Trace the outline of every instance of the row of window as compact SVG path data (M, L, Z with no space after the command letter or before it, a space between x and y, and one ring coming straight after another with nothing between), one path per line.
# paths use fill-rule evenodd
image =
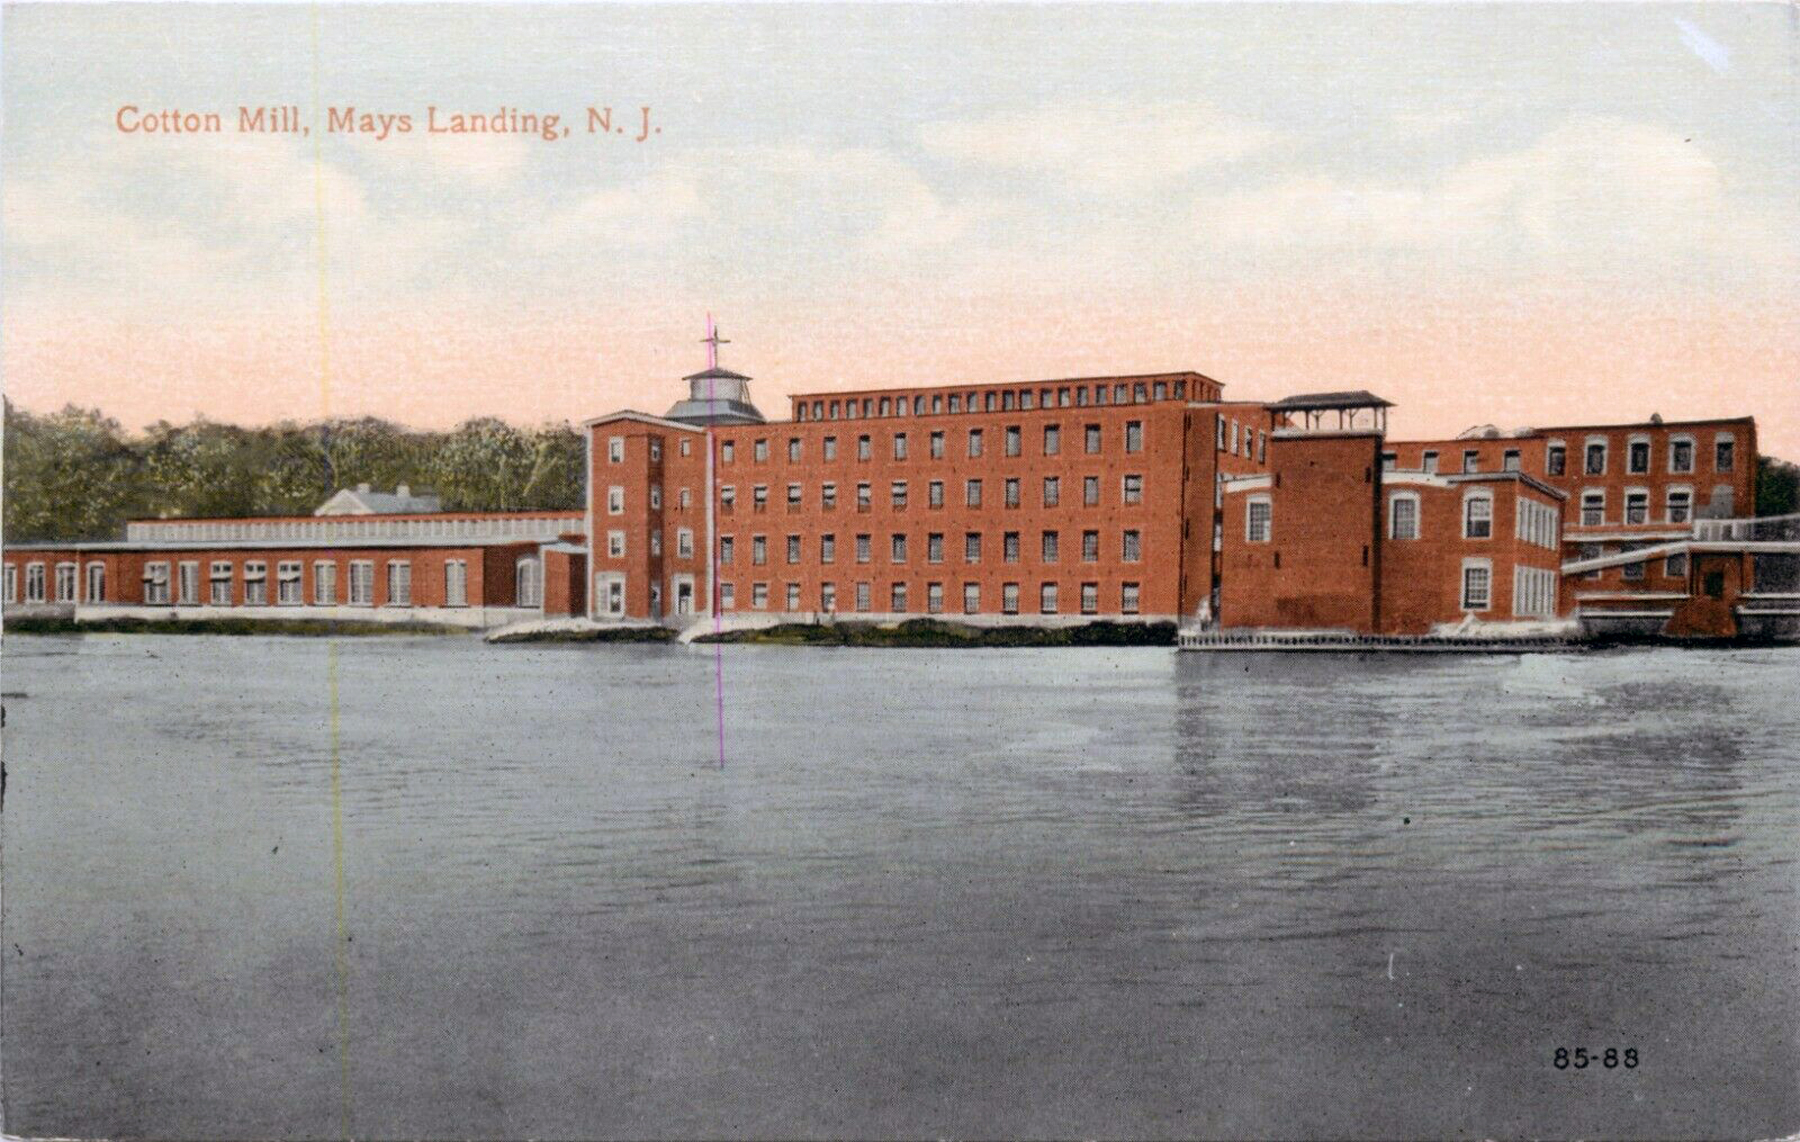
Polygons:
M1673 524L1686 524L1692 519L1693 491L1688 486L1667 488L1662 521ZM1628 489L1624 496L1624 507L1621 522L1628 525L1650 523L1651 499L1649 489ZM1581 494L1580 518L1583 526L1603 526L1606 522L1606 489L1586 489ZM1728 505L1733 499L1733 490L1730 485L1721 485L1714 490L1715 503Z
M1266 461L1267 433L1221 416L1216 420L1216 449L1249 459L1253 457L1259 463Z
M1558 584L1558 574L1554 570L1520 566L1514 568L1513 579L1514 590L1513 613L1516 618L1550 618L1555 616Z
M1124 506L1141 505L1144 495L1143 474L1131 473L1120 476L1119 503ZM1045 508L1060 507L1063 477L1047 476L1041 479L1038 502ZM1002 504L1010 509L1022 507L1024 480L1009 476L1001 481ZM1082 481L1082 506L1100 506L1102 502L1102 485L1100 476L1083 476ZM971 478L964 481L962 502L969 507L983 506L986 485L983 479ZM905 509L912 500L909 480L893 480L889 486L889 505L895 509ZM926 506L935 509L944 507L946 502L946 481L932 479L926 486ZM827 481L820 485L819 508L825 511L836 511L839 501L838 484ZM791 513L803 510L805 494L804 485L797 482L786 485L786 507ZM855 484L855 509L860 512L872 510L873 484L865 481ZM735 512L738 501L737 486L727 484L720 487L720 509L725 515ZM768 510L769 486L758 484L751 487L751 510L759 512ZM618 492L619 512L623 511L623 489L613 489ZM609 493L609 511L614 498Z
M1120 533L1119 556L1123 562L1139 562L1142 558L1141 531L1127 528ZM1039 534L1040 562L1059 562L1061 532L1046 529ZM1080 562L1099 562L1101 549L1100 531L1083 530L1080 539ZM964 533L963 562L971 564L983 562L984 532ZM926 534L925 557L927 563L945 563L946 537L942 532ZM889 561L896 564L908 562L910 538L905 532L889 535ZM1002 534L1002 562L1020 563L1022 534L1011 530ZM837 561L837 535L830 533L818 536L818 562L829 565ZM804 561L804 538L798 534L785 536L785 561L792 566ZM719 565L730 566L737 560L738 543L735 535L727 534L719 538ZM768 543L765 535L752 535L749 544L750 564L759 566L768 563ZM855 563L871 563L874 537L865 533L853 536Z
M1388 538L1396 540L1417 540L1421 535L1419 501L1417 493L1401 492L1390 496ZM1493 499L1490 493L1479 492L1465 494L1462 521L1462 539L1487 539L1492 537ZM1245 541L1251 543L1272 543L1272 504L1268 495L1254 495L1247 498ZM1528 538L1523 532L1528 525L1532 530L1531 541L1547 547L1555 548L1555 511L1521 499L1521 507L1540 508L1547 516L1521 513L1519 520L1520 538Z
M239 576L233 561L218 560L207 563L203 597L201 561L151 561L144 564L142 575L142 602L147 605L191 605L234 606L234 584L241 582L243 605L305 605L301 561L277 561L272 585L267 561L246 560ZM347 591L342 601L353 606L374 606L375 563L371 560L352 560L348 565ZM541 606L541 568L537 557L521 557L516 566L516 603L520 606ZM412 606L412 566L409 560L386 560L387 606ZM314 562L312 605L337 605L340 601L338 563L323 560ZM444 605L451 607L468 606L468 572L466 560L454 559L444 562ZM24 602L46 603L46 564L35 562L24 565ZM55 602L76 603L77 564L66 561L55 566ZM106 602L106 566L92 561L86 566L86 603ZM19 602L18 567L6 564L4 598L7 603Z
M1684 551L1664 557L1660 562L1660 575L1665 578L1685 580L1688 574L1688 557ZM1643 581L1646 577L1650 560L1626 564L1620 567L1622 579L1629 582ZM1583 560L1598 558L1612 551L1596 544L1583 544L1579 556ZM1583 579L1591 581L1600 580L1603 573L1600 569L1585 573ZM1621 550L1632 550L1636 545L1625 545Z
M887 613L907 614L919 600L910 594L911 584L893 581L887 593ZM1062 614L1061 584L1043 581L1038 588L1038 614ZM1078 613L1097 614L1100 609L1100 583L1086 582L1078 585ZM1123 582L1119 587L1118 613L1139 614L1141 590L1138 582ZM945 584L938 582L925 583L923 613L936 614L945 612ZM852 584L854 612L867 613L873 611L874 584L863 581ZM1020 614L1022 584L1006 583L1001 586L1001 614ZM976 614L982 611L981 584L971 582L962 584L962 614ZM835 613L839 607L837 584L830 582L819 584L816 610L827 613ZM768 610L770 583L756 582L749 584L749 609ZM785 583L785 610L796 613L805 609L801 583ZM720 583L721 610L738 609L735 583Z
M1187 398L1186 380L1128 382L944 393L873 397L801 400L794 405L796 421L811 421L894 416L1004 411L1115 405ZM1204 395L1196 390L1196 399Z
M1060 424L1042 425L1041 456L1061 455L1063 431ZM1124 423L1122 444L1126 454L1143 451L1143 422L1134 420ZM1002 447L1007 457L1023 456L1023 426L1013 425L1002 428ZM890 435L889 447L892 460L903 461L911 457L913 435L901 430ZM1098 424L1088 424L1081 430L1084 454L1097 455L1103 452L1103 427ZM986 453L986 429L967 429L964 447L967 458L978 458ZM945 459L947 446L947 431L931 430L926 435L927 455L932 459ZM873 436L867 433L856 436L854 456L859 461L871 461L874 454ZM759 463L770 459L770 438L762 437L750 441L752 461ZM823 461L835 461L839 456L838 437L827 434L820 442ZM788 437L786 444L787 461L797 463L804 459L804 441L799 437ZM734 463L737 458L737 441L727 439L720 442L720 463Z
M1696 470L1696 441L1692 435L1670 436L1667 442L1666 471L1676 474L1691 473ZM1648 474L1653 468L1653 442L1647 434L1629 438L1625 448L1626 472L1632 474ZM1609 466L1610 442L1604 437L1588 437L1583 446L1583 475L1606 475ZM1735 465L1735 440L1732 433L1715 433L1713 452L1713 471L1732 472ZM1566 445L1562 440L1551 440L1546 448L1546 473L1553 476L1565 475L1567 466Z
M54 602L73 603L80 601L77 597L80 569L76 562L60 562L54 565ZM41 561L24 564L24 601L28 603L43 603L51 601L47 593L47 565ZM86 570L86 603L104 602L106 589L106 569L103 563L88 563ZM20 602L19 565L9 563L4 566L4 602L10 604Z

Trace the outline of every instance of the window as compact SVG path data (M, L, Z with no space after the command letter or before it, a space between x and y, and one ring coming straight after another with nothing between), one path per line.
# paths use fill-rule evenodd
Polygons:
M787 443L787 458L790 463L798 463L802 458L802 441L796 437L790 437Z
M1100 502L1100 480L1098 476L1086 476L1083 482L1083 501L1085 506L1097 506Z
M928 533L927 558L930 563L942 563L944 559L944 537L942 533Z
M167 604L170 600L169 589L170 579L169 575L170 569L168 562L145 563L143 574L143 601L147 604Z
M821 584L820 591L820 609L828 614L836 611L836 583L826 582Z
M731 440L725 440L720 444L721 458L722 463L730 463L734 462L735 456L735 442Z
M18 601L18 581L17 568L15 564L8 563L4 565L4 603L11 604Z
M1686 553L1678 553L1667 556L1664 561L1663 573L1665 577L1685 579L1688 571L1688 559Z
M297 561L284 561L277 564L277 604L282 605L302 605L304 601L302 578L302 564Z
M859 612L869 612L871 608L871 588L869 582L858 582L855 586L855 609Z
M1059 555L1059 533L1055 531L1043 531L1041 539L1041 561L1047 563L1053 563L1058 561Z
M1007 426L1004 431L1004 448L1006 457L1016 457L1022 454L1022 434L1020 426Z
M1272 530L1272 505L1268 496L1255 496L1247 500L1245 542L1258 543L1270 542Z
M1694 469L1694 444L1691 437L1675 437L1670 440L1669 469L1670 473L1691 473ZM1649 470L1646 464L1645 471Z
M766 462L769 457L769 443L767 438L758 438L753 443L753 458L755 462Z
M1734 467L1734 438L1729 434L1719 434L1715 439L1715 470L1719 472L1731 472Z
M45 601L46 593L45 566L40 562L34 562L27 565L26 574L25 601L29 603L41 603Z
M693 542L693 533L691 529L682 528L677 530L677 540L676 553L679 558L692 558L694 549Z
M1646 490L1632 490L1627 492L1625 499L1625 524L1642 524L1647 522L1648 516L1649 494Z
M981 429L973 429L968 432L967 455L972 458L981 456L983 452L983 434Z
M928 483L928 507L935 509L940 509L944 507L945 501L945 486L943 480L933 480Z
M1058 610L1058 586L1054 583L1042 583L1040 590L1040 613L1047 614L1055 614Z
M758 512L766 511L768 499L768 489L766 485L758 484L753 486L752 493L753 511Z
M1060 502L1060 480L1057 476L1044 477L1042 490L1043 498L1043 507L1057 507Z
M387 564L387 606L411 606L411 563L406 560L390 560Z
M903 432L894 434L892 444L894 460L905 460L908 456L907 434Z
M1045 425L1043 432L1043 451L1046 456L1058 455L1060 451L1060 425Z
M215 561L209 564L209 606L231 606L233 602L232 577L232 564L226 561Z
M1485 611L1490 605L1491 566L1486 560L1468 560L1463 563L1461 609L1472 611Z
M929 454L932 459L942 459L945 455L945 431L932 431L929 435Z
M541 607L543 602L541 564L536 556L524 556L517 560L515 566L515 604L520 607ZM392 575L392 565L390 565L390 582Z
M1604 490L1589 490L1583 492L1581 504L1581 522L1583 526L1602 526L1604 522L1605 510L1604 506L1605 496Z
M1141 543L1139 530L1127 529L1122 534L1121 556L1124 562L1139 562L1141 557Z
M1427 450L1422 453L1421 460L1421 470L1426 473L1436 473L1438 469L1438 453L1434 450Z
M835 482L826 482L821 485L821 505L823 510L834 511L837 505L837 488Z
M1465 450L1463 454L1461 471L1466 474L1479 472L1479 450Z
M981 562L982 535L978 532L966 532L965 537L965 562L973 564Z
M1546 454L1546 474L1553 476L1564 476L1566 469L1566 445L1561 441L1552 441L1547 445Z
M1132 582L1123 582L1121 586L1121 613L1128 614L1139 614L1140 592L1140 587L1138 583Z
M908 490L907 481L892 481L890 490L892 507L896 509L903 509L907 506Z
M933 614L941 614L944 609L944 593L943 584L935 582L927 584L927 612Z
M269 602L266 563L261 561L248 561L243 566L244 588L244 606L266 606Z
M1621 565L1621 578L1626 581L1642 581L1645 576L1646 564L1645 560ZM1628 551L1635 550L1637 545L1627 545L1621 550Z
M1398 457L1396 452L1382 452L1380 458L1381 471L1386 472L1392 472L1397 468L1398 462Z
M820 562L826 564L835 563L835 533L826 533L820 536Z
M856 491L856 511L868 513L872 508L872 485L867 482L859 482Z
M1081 558L1083 562L1099 562L1100 534L1098 530L1085 530L1082 534L1082 545Z
M766 582L756 582L752 584L751 605L753 609L762 610L767 609L768 595L768 586Z
M1143 447L1143 426L1141 421L1126 421L1124 432L1124 445L1126 453L1134 453L1141 452Z
M905 583L895 583L891 586L890 609L891 613L905 613L907 609L907 588Z
M733 563L735 552L735 537L731 535L722 535L719 540L719 563L724 566L728 566Z
M623 514L625 509L625 491L624 486L610 486L608 491L607 506L608 514L616 515Z
M687 439L681 439L679 447L679 451L681 456L685 457L691 455L691 441Z
M865 564L871 562L872 556L872 537L867 534L860 534L855 537L856 562Z
M467 564L464 559L447 560L444 567L445 577L445 605L451 607L463 607L467 605Z
M1019 585L1015 583L1005 583L1002 590L1002 612L1010 615L1019 613Z
M728 610L735 609L735 587L733 583L726 582L720 585L720 606L722 610Z
M1130 505L1142 503L1143 485L1143 477L1138 474L1128 474L1123 477L1122 492L1123 504Z
M1667 491L1666 514L1668 523L1687 523L1690 519L1692 496L1691 491L1685 488L1672 488Z
M1102 430L1099 424L1087 424L1084 429L1084 449L1087 454L1097 454L1101 452L1102 446Z
M685 511L689 509L691 505L691 496L690 489L684 487L679 490L678 497L678 510Z
M1633 439L1628 442L1627 468L1629 473L1636 474L1648 473L1650 466L1650 442L1646 439ZM1688 460L1691 467L1691 445L1690 443ZM1671 464L1675 462L1672 453Z
M788 582L786 588L785 609L790 612L801 610L801 585L797 582Z
M663 550L661 529L653 529L649 534L649 549L651 557L661 557Z
M786 562L791 565L801 563L802 553L802 543L800 535L787 535L786 540Z
M858 436L857 447L857 458L860 462L872 459L872 441L871 436L865 434Z
M1080 584L1080 611L1084 614L1095 614L1098 610L1098 604L1099 584L1091 582Z
M662 458L662 447L661 438L651 438L649 442L649 457L652 462L660 462Z
M803 486L798 483L789 483L786 487L786 501L789 511L798 511L802 505Z
M729 514L734 511L736 495L734 485L723 485L720 490L720 505L722 513Z
M610 463L617 464L623 463L625 458L625 442L623 437L614 436L609 438L608 445L608 459Z
M1521 468L1521 452L1517 449L1508 449L1503 452L1503 472L1519 472Z
M980 588L978 583L965 583L963 590L963 613L968 614L980 613Z
M1607 449L1605 441L1593 440L1586 443L1585 452L1584 472L1588 475L1602 475L1606 473Z
M982 481L978 479L971 479L966 481L966 504L970 507L979 507L982 502Z
M659 511L662 507L662 490L660 484L651 484L649 491L649 498L650 508L654 511Z
M1492 497L1486 493L1473 493L1466 497L1464 503L1464 520L1463 539L1486 539L1492 536Z
M1415 493L1397 493L1390 498L1389 538L1399 540L1416 540L1419 536L1419 499Z
M1003 537L1003 561L1007 563L1017 563L1020 559L1020 532L1004 532Z
M625 532L621 530L610 530L607 534L607 553L610 558L622 558L625 554Z
M757 566L766 565L767 559L767 546L766 535L753 535L751 545L751 558L752 564Z
M56 601L63 603L73 603L77 601L78 565L71 562L59 562L55 569L55 589ZM167 588L167 564L163 568L163 579L165 595Z
M199 564L196 560L179 563L177 589L177 602L182 605L198 605L200 601L200 588ZM332 588L329 602L336 603L335 576L336 569L335 564L315 564L315 593L317 592L320 567L329 567L332 574Z
M1008 508L1018 508L1021 503L1021 482L1019 478L1013 477L1004 480L1004 506Z
M822 444L822 455L825 460L832 461L837 458L837 439L835 435L823 437Z

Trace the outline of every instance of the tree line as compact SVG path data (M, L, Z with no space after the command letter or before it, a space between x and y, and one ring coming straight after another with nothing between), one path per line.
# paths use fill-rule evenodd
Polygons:
M384 491L401 484L438 493L446 510L568 510L582 507L584 446L580 433L565 421L524 429L491 417L471 419L448 431L417 431L374 417L243 427L198 418L181 425L160 421L134 436L101 411L70 405L55 413L35 414L4 402L4 534L8 541L119 539L127 519L309 514L339 489L365 483Z

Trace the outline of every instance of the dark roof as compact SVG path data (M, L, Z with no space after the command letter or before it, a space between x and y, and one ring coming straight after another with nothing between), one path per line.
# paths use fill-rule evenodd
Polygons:
M695 425L718 424L757 424L766 423L766 419L755 406L746 402L722 399L710 400L690 400L678 401L666 414L665 419Z
M701 372L684 377L683 380L691 381L696 380L713 379L747 381L752 379L744 375L721 367L714 367Z
M1365 390L1352 390L1293 395L1267 407L1276 410L1305 410L1392 407L1392 403Z

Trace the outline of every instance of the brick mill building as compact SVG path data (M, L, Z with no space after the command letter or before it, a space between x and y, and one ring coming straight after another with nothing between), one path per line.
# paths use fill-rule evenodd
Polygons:
M709 368L684 379L688 392L662 415L626 410L586 421L586 492L583 512L444 513L406 493L342 492L308 518L133 521L121 542L8 547L4 556L8 607L63 607L87 614L279 614L423 619L479 627L556 616L710 629L785 622L894 621L923 616L974 624L1172 621L1207 630L1326 631L1407 636L1471 629L1568 630L1707 635L1790 633L1800 609L1794 521L1746 521L1755 499L1756 430L1751 418L1502 430L1484 426L1451 441L1390 442L1386 401L1366 391L1305 394L1272 401L1226 400L1220 381L1191 372L794 394L787 420L769 422L753 402L748 377L717 365L717 335Z

